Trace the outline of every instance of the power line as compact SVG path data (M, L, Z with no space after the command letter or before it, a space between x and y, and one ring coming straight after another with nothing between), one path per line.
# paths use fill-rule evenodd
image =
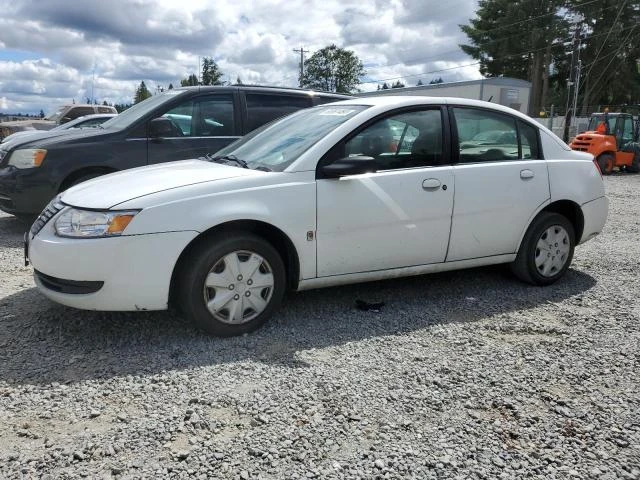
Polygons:
M628 0L624 0L618 11L617 15L610 28L605 39L601 43L600 47L597 52L590 68L585 76L585 77L589 78L588 77L596 63L600 54L602 51L610 35L614 29L621 14Z
M292 50L296 53L300 53L300 67L299 86L301 87L303 86L304 66L304 55L305 53L309 53L309 50L304 50L304 47L301 46L300 49L294 49Z

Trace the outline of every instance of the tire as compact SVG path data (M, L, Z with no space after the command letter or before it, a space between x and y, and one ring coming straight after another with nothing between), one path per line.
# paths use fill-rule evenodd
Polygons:
M630 166L627 166L627 171L630 173L640 173L640 148L636 147L634 153L634 157Z
M609 154L601 154L597 159L598 164L603 175L610 175L613 171L615 164L615 159L613 155Z
M38 215L36 214L14 214L14 217L20 222L30 227L38 217Z
M61 189L61 192L77 185L84 182L107 174L106 172L99 172L95 172L86 174L79 177L70 181L69 184L64 187L64 189Z
M283 260L273 246L260 237L247 233L238 232L223 234L208 238L194 247L181 264L178 271L177 300L183 314L199 328L212 335L222 337L236 336L256 330L268 320L281 303L286 287L286 275ZM208 302L211 306L211 310L207 307Z
M575 245L575 233L572 225L567 218L559 214L550 212L543 212L533 220L526 233L515 261L511 265L512 272L522 281L541 286L552 284L564 275L572 261ZM545 249L549 245L553 250L547 252L547 258L543 257L544 251L540 247L544 245ZM548 236L554 233L560 236L555 242Z

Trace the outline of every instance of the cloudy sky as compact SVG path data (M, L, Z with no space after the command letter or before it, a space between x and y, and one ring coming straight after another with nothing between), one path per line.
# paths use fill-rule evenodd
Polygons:
M440 76L446 81L480 78L477 65L457 47L467 39L457 27L474 16L477 0L181 0L0 0L0 112L40 112L71 101L82 102L89 97L114 103L131 102L136 87L142 79L152 91L170 84L179 85L179 80L198 70L199 57L212 56L225 74L225 79L234 83L238 75L244 83L289 86L297 86L299 58L292 50L302 46L311 53L332 43L352 50L364 63L367 74L361 89L376 89L377 82L400 80L408 86L415 85L419 78L425 83Z

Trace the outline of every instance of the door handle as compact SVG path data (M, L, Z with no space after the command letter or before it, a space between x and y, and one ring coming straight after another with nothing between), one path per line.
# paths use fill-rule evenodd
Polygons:
M526 169L520 171L520 178L523 179L529 179L534 177L535 176L534 172L528 169Z
M435 178L428 178L423 181L422 185L423 189L428 190L435 190L441 187L441 181Z

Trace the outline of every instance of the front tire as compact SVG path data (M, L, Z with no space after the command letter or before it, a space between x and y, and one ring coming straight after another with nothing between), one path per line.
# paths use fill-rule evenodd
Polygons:
M246 233L239 232L216 235L196 245L182 263L179 270L177 300L185 316L201 329L214 336L227 337L239 335L253 331L265 323L281 303L286 287L286 276L284 264L279 254L273 246L260 237Z
M613 171L615 164L615 160L612 154L601 154L597 159L598 164L603 175L610 175Z
M532 223L526 233L517 256L511 267L514 274L523 281L536 285L548 285L553 283L563 276L570 265L572 260L575 246L575 232L573 227L566 217L556 213L548 212L542 212Z

